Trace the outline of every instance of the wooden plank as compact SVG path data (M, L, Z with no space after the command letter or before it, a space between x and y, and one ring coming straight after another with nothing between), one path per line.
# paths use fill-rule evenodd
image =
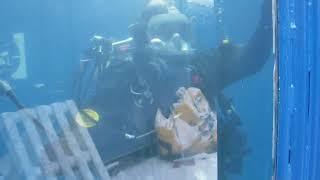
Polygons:
M55 180L60 178L67 179L78 179L93 180L98 179L105 180L109 180L110 178L97 151L93 142L87 130L77 125L74 120L78 110L73 101L68 101L64 103L55 103L50 106L40 106L33 109L26 109L13 113L6 113L2 114L1 127L3 136L7 137L6 142L10 150L10 155L13 160L14 168L17 169L17 174L21 175L24 179L30 180L43 179ZM18 126L22 125L25 130L22 136Z
M33 110L27 109L24 110L19 112L21 118L22 117L26 117L21 120L25 126L26 132L30 138L32 138L31 142L30 140L31 145L36 157L39 161L41 167L45 176L52 177L49 179L57 179L53 176L55 176L55 172L57 172L59 168L60 167L56 164L58 163L50 162L47 154L43 144L42 144L40 136L38 131L35 125L30 117L26 116L24 111L25 111L30 115L34 116L32 117L37 117Z
M59 137L58 136L55 131L53 127L52 120L51 122L50 116L53 113L50 107L48 106L40 106L36 108L36 110L42 122L46 122L41 124L46 127L47 134L49 141L53 148L53 150L60 166L62 170L66 177L67 178L76 179L76 177L71 167L69 160L64 156L64 152L60 143Z
M96 167L99 174L99 177L103 177L103 179L107 180L111 179L110 178L106 170L98 152L87 130L86 129L79 126L77 126L77 128L82 136L83 140L84 138L85 140L86 145L89 149L90 154L95 167ZM74 102L72 101L66 101L67 109L69 109L72 117L74 120L78 112L78 110Z
M52 105L54 113L58 120L58 123L62 129L64 135L66 139L67 144L72 152L73 156L76 157L77 161L77 165L79 166L82 177L87 180L93 180L94 178L91 171L90 170L86 161L89 159L83 157L85 157L84 153L85 154L90 152L81 152L79 144L82 142L77 142L76 138L74 136L75 134L71 133L74 131L70 126L67 120L65 115L66 111L66 107L64 104L60 103L56 103Z
M40 168L36 167L33 167L30 157L28 154L27 150L23 142L23 137L21 137L17 127L17 125L23 118L21 119L19 111L18 113L6 113L2 114L3 121L0 122L4 124L2 124L5 129L5 133L8 133L4 136L7 138L6 140L9 150L10 153L15 155L14 158L19 162L18 165L19 171L20 171L27 176L28 180L32 180L37 178L40 174Z

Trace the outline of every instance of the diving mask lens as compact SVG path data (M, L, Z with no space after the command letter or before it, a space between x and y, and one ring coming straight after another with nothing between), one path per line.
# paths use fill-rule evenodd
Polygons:
M163 52L169 52L178 53L187 51L191 50L190 46L188 42L190 33L190 24L188 19L185 15L178 13L170 13L164 14L157 15L151 18L148 24L147 34L148 34L150 41L150 45L152 49Z
M159 52L168 53L180 53L189 52L192 50L189 44L181 37L179 33L174 33L172 37L168 41L164 41L159 38L154 38L150 40L150 47L154 50Z
M178 51L189 51L190 49L190 47L188 43L183 39L179 33L174 33L172 37L169 44L171 44L171 49Z
M166 43L160 39L158 38L154 38L150 40L150 47L155 50L158 50L165 49L166 45Z

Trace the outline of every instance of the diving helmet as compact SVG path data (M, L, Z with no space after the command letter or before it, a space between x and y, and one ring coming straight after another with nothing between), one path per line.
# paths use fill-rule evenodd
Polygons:
M189 19L183 14L179 12L176 8L172 7L168 7L168 11L163 11L163 13L157 14L150 17L147 26L147 34L149 42L150 48L156 52L166 54L187 54L193 51L190 44L191 38L191 27Z

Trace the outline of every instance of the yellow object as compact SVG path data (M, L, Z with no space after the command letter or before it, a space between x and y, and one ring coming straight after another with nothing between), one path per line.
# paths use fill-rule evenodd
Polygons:
M193 126L199 123L201 120L197 113L186 103L178 103L174 104L174 113L179 115L178 118L182 119L188 123Z
M169 120L165 118L160 110L158 110L156 114L157 126L156 128L157 136L161 141L170 145L171 147L170 151L175 154L181 152L182 148L181 144L179 144L178 139L175 132L174 127L173 121L169 121ZM160 148L161 153L166 154L170 153L169 152L169 150L164 148L160 146L161 150Z
M76 121L81 127L88 128L94 127L97 123L98 121L99 123L100 118L99 114L95 111L91 109L84 109L80 111L79 111L76 116Z
M159 145L160 155L169 157L171 155L183 154L184 156L188 156L200 153L209 153L217 151L217 119L216 112L211 109L207 100L200 89L192 87L187 89L182 87L176 92L179 98L177 103L174 103L173 108L168 119L163 115L159 109L158 110L155 119L155 126L157 137L159 141Z

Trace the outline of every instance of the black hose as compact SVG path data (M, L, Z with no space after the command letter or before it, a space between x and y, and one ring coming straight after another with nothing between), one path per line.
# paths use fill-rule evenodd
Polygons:
M0 95L3 95L9 98L10 100L19 110L25 108L20 102L16 96L11 86L5 81L0 80Z
M7 91L6 95L17 108L18 109L20 110L25 108L25 106L21 104L21 103L16 96L12 90L8 92Z

